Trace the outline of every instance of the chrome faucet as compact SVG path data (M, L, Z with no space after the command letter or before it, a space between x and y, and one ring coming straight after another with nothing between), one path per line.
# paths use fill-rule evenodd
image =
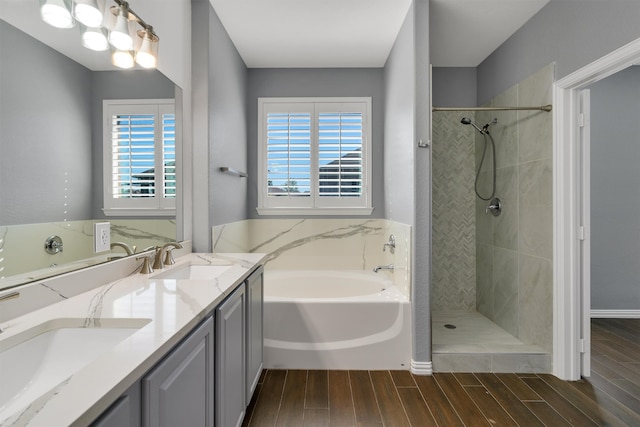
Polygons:
M385 270L394 271L394 265L392 264L388 265L380 266L376 266L372 271L376 273L381 270Z
M136 246L132 246L134 247L132 249L127 243L121 242L114 242L110 244L110 249L114 249L114 247L119 247L125 250L126 254L128 255L132 255L134 254L136 250Z
M166 265L171 265L175 263L171 253L172 249L182 249L183 247L180 243L176 242L169 242L164 245L156 250L155 261L154 259L153 269L162 269ZM165 257L163 261L163 256Z

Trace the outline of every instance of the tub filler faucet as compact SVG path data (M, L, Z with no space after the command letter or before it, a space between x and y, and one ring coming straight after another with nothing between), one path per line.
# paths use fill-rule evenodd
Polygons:
M392 264L388 265L380 266L375 266L377 267L373 268L373 272L377 273L378 271L382 270L386 270L393 271L394 269L394 265Z

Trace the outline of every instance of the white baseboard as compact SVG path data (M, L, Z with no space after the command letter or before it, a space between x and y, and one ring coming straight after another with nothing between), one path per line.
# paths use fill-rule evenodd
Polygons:
M607 310L591 309L590 314L591 318L640 318L640 310Z
M415 374L416 375L432 375L433 371L432 362L420 362L414 361L412 358L411 363L411 373Z

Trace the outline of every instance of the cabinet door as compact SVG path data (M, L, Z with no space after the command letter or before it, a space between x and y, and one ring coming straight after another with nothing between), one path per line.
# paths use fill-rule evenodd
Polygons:
M262 370L263 362L263 268L259 267L246 281L247 291L247 367L246 399L244 403L249 404Z
M125 393L90 426L95 427L139 427L141 423L140 394L140 383L137 382Z
M216 388L215 392L216 406L216 427L232 427L241 425L245 411L245 314L246 300L245 285L241 284L216 310Z
M213 404L214 380L214 336L214 319L210 317L200 325L143 379L143 423L144 427L207 426L212 427L214 423Z

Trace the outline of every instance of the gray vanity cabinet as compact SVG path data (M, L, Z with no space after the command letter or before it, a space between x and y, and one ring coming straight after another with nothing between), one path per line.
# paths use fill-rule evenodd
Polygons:
M168 356L154 367L142 380L142 397L143 427L204 426L212 427L214 423L214 409L213 405L214 387L214 320L211 316L202 323L180 344L176 346Z
M141 427L140 384L139 380L100 416L92 425L92 427Z
M246 407L245 401L246 355L245 327L246 317L246 291L245 284L241 284L215 311L216 327L216 386L215 391L216 427L233 427L242 425Z
M247 334L246 339L247 343L246 354L246 398L245 402L248 406L250 402L258 382L263 366L263 268L259 267L246 281L247 303Z
M159 362L137 382L93 423L91 427L173 427L180 426L229 427L240 426L260 376L263 364L263 269L261 265L240 285L201 323L197 326Z

